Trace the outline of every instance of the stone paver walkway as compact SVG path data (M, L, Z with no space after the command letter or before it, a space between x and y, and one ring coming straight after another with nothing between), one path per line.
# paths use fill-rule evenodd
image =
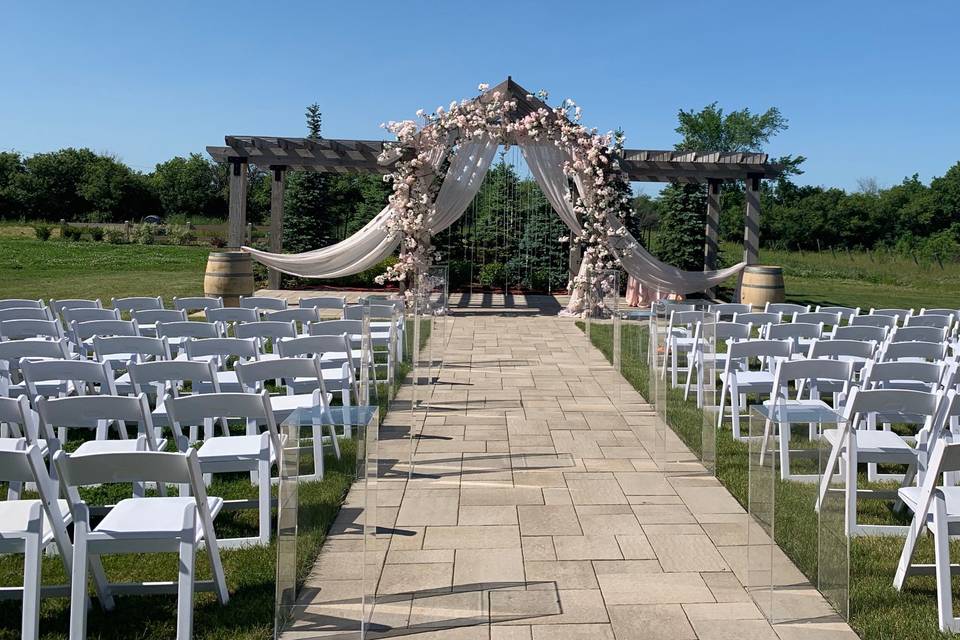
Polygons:
M443 362L416 445L414 476L408 480L409 389L403 390L382 431L380 456L391 461L378 490L379 522L393 532L380 551L382 567L373 619L376 637L411 637L420 640L688 640L845 639L856 637L812 588L797 590L806 602L806 619L770 626L742 584L746 553L746 513L713 477L694 471L675 476L661 473L653 459L655 416L639 394L625 390L620 377L571 321L548 316L507 318L487 314L455 317L445 349L435 334L432 355ZM311 602L291 638L355 636L344 631L343 618L355 617L360 587L359 540L350 538L349 507L335 526L304 594Z

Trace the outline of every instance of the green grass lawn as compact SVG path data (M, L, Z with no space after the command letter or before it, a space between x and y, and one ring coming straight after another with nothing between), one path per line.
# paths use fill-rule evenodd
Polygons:
M139 295L161 295L169 303L173 296L202 295L205 266L210 249L205 247L158 245L114 245L105 243L60 241L51 239L45 242L29 238L0 236L0 298L99 298L109 305L110 298Z
M903 543L902 538L886 537L855 538L851 547L850 572L850 625L865 640L923 640L955 637L938 632L935 582L932 576L910 577L902 594L891 585ZM778 498L775 523L776 541L803 573L815 583L817 575L817 517L813 510L816 485L777 481ZM734 440L728 428L717 432L716 449L717 477L746 509L748 500L748 446ZM624 324L621 335L622 373L644 397L649 398L649 369L647 363L647 330L638 324ZM671 427L694 452L701 453L703 415L693 401L683 401L682 389L667 391L666 418ZM859 503L860 522L902 524L906 521L881 501L864 500ZM612 327L595 322L591 328L591 342L612 362ZM915 562L933 562L933 552L929 537L920 543ZM954 578L954 594L960 593L960 578ZM953 543L952 554L960 553L960 543ZM954 597L954 608L960 606L960 598ZM864 480L860 487L868 486Z

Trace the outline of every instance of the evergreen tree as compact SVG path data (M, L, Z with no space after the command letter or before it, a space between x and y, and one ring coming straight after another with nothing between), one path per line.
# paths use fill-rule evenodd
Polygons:
M672 184L662 191L660 201L659 231L656 237L656 253L661 260L684 270L702 270L704 263L703 237L705 228L706 194L701 185L691 184Z
M336 227L328 214L328 204L325 174L310 171L292 173L288 175L284 203L283 244L285 252L296 253L312 250L331 244L337 240ZM322 114L317 103L308 106L305 113L308 135L312 139L321 139Z

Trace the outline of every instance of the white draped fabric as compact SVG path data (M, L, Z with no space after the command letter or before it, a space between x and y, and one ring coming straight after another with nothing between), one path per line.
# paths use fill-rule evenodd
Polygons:
M322 278L336 278L361 272L373 266L391 254L399 244L400 237L390 238L386 227L390 210L388 205L357 233L334 245L298 254L280 254L267 252L248 247L241 247L259 262L281 272L301 277ZM485 135L474 140L462 142L454 155L428 221L431 233L439 233L459 219L478 191L499 145L497 140ZM438 152L430 160L437 169L445 154Z
M568 227L574 235L579 236L582 232L582 227L573 208L573 199L570 192L568 179L563 170L563 164L571 158L569 152L551 143L532 143L521 145L521 149L528 166L538 185L556 213Z

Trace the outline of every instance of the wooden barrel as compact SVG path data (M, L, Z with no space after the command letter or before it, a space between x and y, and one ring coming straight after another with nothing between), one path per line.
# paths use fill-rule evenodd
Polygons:
M740 302L750 304L756 309L763 309L768 302L777 303L785 301L785 295L783 273L782 267L776 266L749 265L745 267L742 277L740 291Z
M225 306L232 307L239 307L239 296L252 296L254 289L254 282L251 256L243 252L215 252L209 254L204 280L204 293L208 296L222 296Z

